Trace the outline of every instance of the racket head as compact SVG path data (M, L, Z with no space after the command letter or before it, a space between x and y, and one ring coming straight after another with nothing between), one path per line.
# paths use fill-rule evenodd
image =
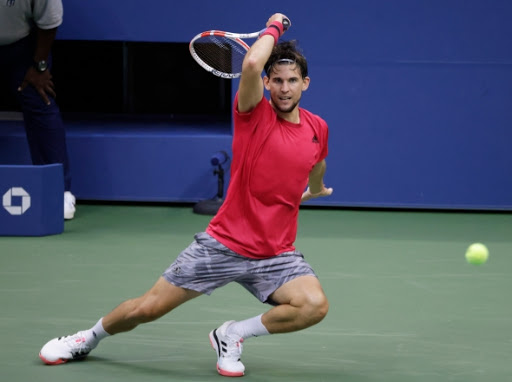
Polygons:
M256 32L248 34L236 34L228 32L215 30L209 30L201 33L195 36L189 44L189 51L196 62L207 71L219 77L229 79L237 78L241 75L243 60L250 46L241 39L243 38L253 38L258 36L260 32Z

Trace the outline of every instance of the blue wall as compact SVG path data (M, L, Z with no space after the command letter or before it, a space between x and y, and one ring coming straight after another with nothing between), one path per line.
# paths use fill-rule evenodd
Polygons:
M335 189L333 196L311 204L348 206L492 209L512 209L512 92L512 2L505 0L402 0L279 1L277 8L265 2L212 1L180 2L165 0L145 2L130 0L65 0L65 22L59 31L60 39L100 39L146 41L187 41L198 32L213 28L250 33L261 28L271 13L281 11L289 16L293 25L285 37L298 39L310 63L311 87L304 95L301 105L324 117L330 126L330 150L326 183Z

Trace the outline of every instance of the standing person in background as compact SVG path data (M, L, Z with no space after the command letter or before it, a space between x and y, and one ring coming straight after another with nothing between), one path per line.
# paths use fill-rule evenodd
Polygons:
M51 50L57 31L63 20L63 6L61 0L0 0L0 83L15 95L21 108L32 162L35 166L58 163L63 165L65 186L63 195L64 207L64 219L73 219L75 212L75 198L71 191L71 176L67 149L65 128L61 116L60 110L55 100L56 95L51 73L52 60Z
M302 93L308 88L310 82L306 60L293 42L276 43L283 33L283 15L277 12L268 19L266 31L253 45L245 58L239 87L234 103L234 134L230 184L225 201L204 232L196 234L194 240L167 269L150 290L140 297L125 301L99 320L92 328L67 336L55 338L44 345L38 356L47 364L54 365L85 357L103 339L111 335L129 331L141 324L156 320L186 302L203 294L209 295L216 289L234 281L241 285L262 302L273 306L264 313L241 321L227 321L209 333L209 340L217 355L217 370L219 374L232 377L245 375L245 367L240 360L243 342L252 337L302 330L320 322L328 312L328 302L321 285L313 270L295 246L300 203L312 198L331 195L333 189L324 187L323 178L326 168L328 128L324 120L299 106ZM270 93L270 101L263 96L265 87Z

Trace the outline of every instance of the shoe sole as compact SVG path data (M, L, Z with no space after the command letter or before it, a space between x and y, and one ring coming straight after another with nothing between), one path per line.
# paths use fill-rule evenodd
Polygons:
M218 345L218 341L216 333L215 334L216 330L217 329L213 330L209 333L209 338L212 348L216 351L218 359L220 357L220 353ZM216 367L219 374L223 376L230 377L240 377L244 376L244 372L231 372L224 370L220 368L218 363L217 361Z
M45 358L39 352L39 357L45 364L50 365L58 365L63 364L67 362L69 361L66 359L59 359L55 361L50 361Z
M76 210L74 209L72 210L64 211L64 219L66 220L70 220L74 218L75 212Z

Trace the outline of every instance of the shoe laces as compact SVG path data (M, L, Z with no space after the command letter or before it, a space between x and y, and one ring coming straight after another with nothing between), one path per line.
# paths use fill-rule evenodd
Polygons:
M241 354L243 349L243 338L236 336L229 335L225 335L220 341L221 349L221 356L226 359L229 359L235 361L240 361Z
M78 354L87 353L91 351L92 347L88 344L85 336L85 332L81 331L75 334L62 337L58 338L71 350L73 354Z

